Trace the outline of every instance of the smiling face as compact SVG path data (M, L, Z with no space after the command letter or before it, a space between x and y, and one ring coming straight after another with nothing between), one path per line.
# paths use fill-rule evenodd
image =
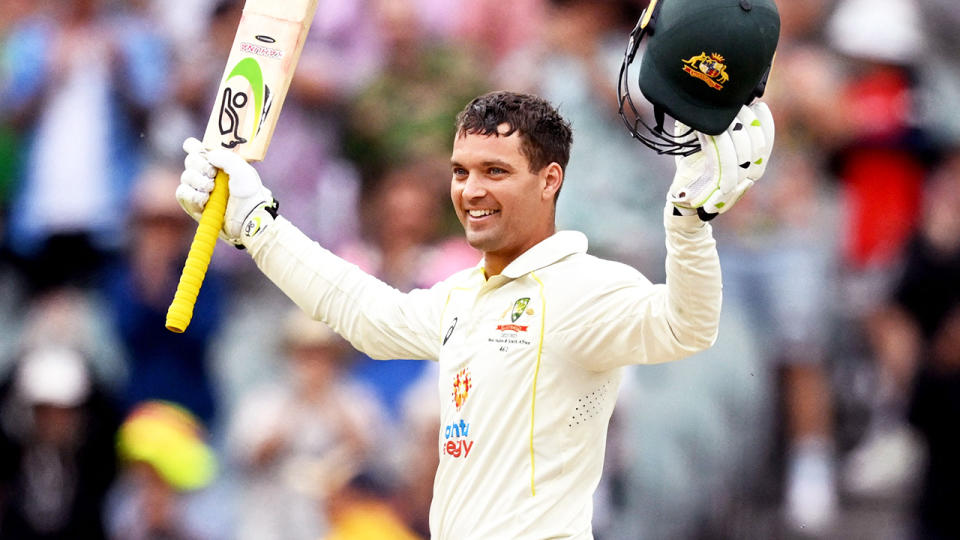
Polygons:
M506 124L499 127L499 135L484 135L472 133L460 133L455 138L451 160L452 175L451 196L456 213L465 231L468 244L484 253L486 276L499 274L504 267L528 249L554 233L555 196L562 183L564 170L555 161L535 172L530 171L530 161L521 151L521 136L518 130L507 136L502 135L510 130Z

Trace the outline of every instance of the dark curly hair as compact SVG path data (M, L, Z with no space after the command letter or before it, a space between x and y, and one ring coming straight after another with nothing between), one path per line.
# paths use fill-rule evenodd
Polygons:
M495 91L480 96L471 101L458 115L456 119L457 137L469 134L508 136L518 131L521 141L520 151L528 159L530 171L536 173L551 163L556 162L565 170L569 159L572 142L572 130L569 122L563 118L549 102L535 95L501 91ZM510 127L505 133L498 132L498 126L505 123Z

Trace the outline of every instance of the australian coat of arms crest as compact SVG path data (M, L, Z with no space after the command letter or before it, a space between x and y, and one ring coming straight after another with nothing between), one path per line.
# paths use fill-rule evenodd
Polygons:
M726 72L725 60L723 56L717 53L712 53L708 55L704 52L699 55L694 56L689 59L683 61L684 65L683 68L686 73L705 82L712 88L718 90L722 90L725 83L729 80L729 76Z

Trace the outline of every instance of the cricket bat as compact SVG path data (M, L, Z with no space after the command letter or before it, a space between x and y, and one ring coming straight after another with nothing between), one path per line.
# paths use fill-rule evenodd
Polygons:
M246 0L242 16L218 92L218 96L203 138L204 146L209 149L221 147L230 149L249 161L263 160L272 135L317 6L317 0ZM177 333L183 333L191 321L197 296L208 268L224 218L228 194L228 176L218 170L214 188L206 205L189 251L174 298L167 312L166 328Z

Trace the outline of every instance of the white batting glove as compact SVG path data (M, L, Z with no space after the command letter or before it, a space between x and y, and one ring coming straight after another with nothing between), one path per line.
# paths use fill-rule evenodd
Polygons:
M176 198L187 214L199 222L203 210L214 187L214 180L218 167L229 176L229 196L225 213L224 224L219 236L225 241L237 247L249 246L250 241L266 228L276 216L277 204L269 189L264 187L255 168L238 155L225 149L206 150L197 138L189 138L183 142L183 148L187 155L184 161L185 169L181 176L181 182L176 191Z
M682 216L697 214L705 221L729 210L764 173L772 150L774 139L774 120L766 103L758 102L749 106L743 106L730 127L717 136L694 132L700 143L701 150L689 156L676 157L677 170L667 198ZM677 121L674 134L681 135L690 128Z

